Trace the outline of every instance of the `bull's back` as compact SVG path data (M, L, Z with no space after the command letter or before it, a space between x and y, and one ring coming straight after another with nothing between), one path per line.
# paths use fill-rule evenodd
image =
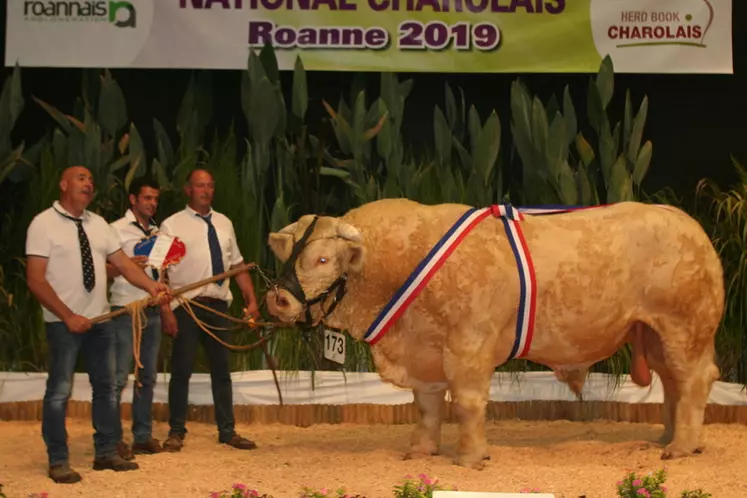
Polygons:
M559 214L528 216L520 223L535 269L540 300L544 291L562 297L564 306L574 306L569 300L581 299L583 294L592 294L610 301L621 301L644 292L659 291L662 298L676 295L674 288L696 279L712 287L721 286L722 272L720 261L707 235L697 221L676 207L624 202ZM381 243L399 247L404 268L414 269L426 254L471 206L453 203L426 205L405 198L376 200L351 211L346 218L354 224L365 223ZM498 278L515 282L516 263L502 223L491 216L475 226L434 277L432 286L449 285L466 286L498 285Z
M698 222L679 209L670 206L625 202L566 214L534 217L526 222L525 231L536 268L540 300L544 299L549 319L563 326L556 317L575 314L597 319L600 326L608 321L605 317L617 317L622 322L638 311L651 314L658 312L697 313L705 308L719 309L723 300L723 278L720 260L707 235Z

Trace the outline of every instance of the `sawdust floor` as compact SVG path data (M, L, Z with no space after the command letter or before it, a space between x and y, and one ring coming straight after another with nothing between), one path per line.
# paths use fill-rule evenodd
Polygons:
M238 432L259 442L259 450L242 451L216 444L216 432L213 425L190 423L188 439L181 453L137 456L140 470L120 473L92 471L92 428L86 420L68 420L72 465L83 475L83 481L73 485L57 485L46 478L46 456L38 422L0 422L0 479L8 498L26 497L35 492L48 492L50 498L71 496L104 497L147 497L166 496L207 497L214 491L229 489L236 482L243 482L275 497L298 497L303 486L335 488L343 485L348 491L372 498L393 497L392 486L399 483L405 475L424 473L465 491L517 492L526 487L535 487L563 498L615 497L615 482L631 469L643 474L667 465L669 496L679 497L683 489L701 487L715 498L747 497L747 427L740 425L705 425L705 452L692 458L662 462L656 442L662 426L611 422L540 422L502 421L487 424L491 458L485 470L477 471L451 465L455 447L456 426L445 424L443 455L425 459L404 461L400 458L407 447L412 425L320 425L304 428L282 425L238 425ZM163 441L167 425L157 424L153 435Z

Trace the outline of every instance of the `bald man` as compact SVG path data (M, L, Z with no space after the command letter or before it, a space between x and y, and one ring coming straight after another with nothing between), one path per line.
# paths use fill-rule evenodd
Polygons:
M162 306L162 326L165 333L174 337L169 388L169 434L162 447L171 452L181 451L187 432L186 426L188 406L189 384L198 347L202 342L209 366L219 443L243 450L252 450L258 446L254 442L237 434L235 428L229 349L203 332L185 309L176 302ZM186 255L179 265L167 269L169 282L176 289L224 272L244 263L238 244L233 224L229 218L213 209L212 204L215 191L215 182L211 173L203 169L195 169L187 177L184 191L189 200L185 208L166 219L161 226L161 233L179 237L186 245ZM182 294L220 313L227 314L233 299L229 280L225 279ZM255 291L249 273L241 272L235 278L245 304L244 315L255 317L259 316ZM195 307L195 316L210 326L225 328L214 332L223 342L229 342L231 323L214 313Z
M153 280L121 250L117 234L101 216L87 210L94 193L94 182L90 171L81 165L64 170L59 185L60 197L52 206L34 217L28 229L26 245L28 287L42 306L48 344L48 376L43 405L42 435L47 447L50 479L58 483L73 483L81 480L81 475L70 467L65 419L67 404L72 391L73 377L78 356L82 353L92 389L92 417L95 454L93 465L94 470L128 471L140 468L135 462L124 460L117 452L118 435L121 430L121 418L117 408L114 347L115 343L111 321L93 324L90 319L111 312L108 300L106 261L110 262L126 280L155 297L162 293L158 305L169 302L168 287Z

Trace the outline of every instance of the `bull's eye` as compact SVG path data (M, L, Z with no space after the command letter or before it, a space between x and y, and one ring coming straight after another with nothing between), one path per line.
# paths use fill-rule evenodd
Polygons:
M326 264L327 262L327 258L325 257L320 257L318 262L321 264Z

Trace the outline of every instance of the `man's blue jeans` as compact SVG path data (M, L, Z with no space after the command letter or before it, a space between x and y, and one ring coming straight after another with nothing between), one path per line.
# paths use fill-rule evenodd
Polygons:
M142 386L133 385L132 410L132 430L134 443L139 444L147 443L152 434L152 409L153 395L157 373L157 362L161 338L161 321L159 308L147 307L145 313L147 322L143 328L140 349L140 361L143 367L138 370L138 379ZM116 345L116 384L117 406L120 406L122 393L127 384L129 374L133 372L134 362L133 351L132 318L128 313L112 319ZM117 440L122 440L122 425ZM116 311L119 307L113 306L111 310Z
M43 402L42 433L47 449L50 466L68 462L68 450L66 424L66 410L73 386L73 378L79 353L83 354L86 368L92 388L92 424L95 432L93 436L95 459L112 456L116 453L117 433L121 424L117 407L115 388L114 334L111 322L95 324L87 332L80 334L71 333L63 322L46 323L46 333L49 351L49 367L45 393Z

